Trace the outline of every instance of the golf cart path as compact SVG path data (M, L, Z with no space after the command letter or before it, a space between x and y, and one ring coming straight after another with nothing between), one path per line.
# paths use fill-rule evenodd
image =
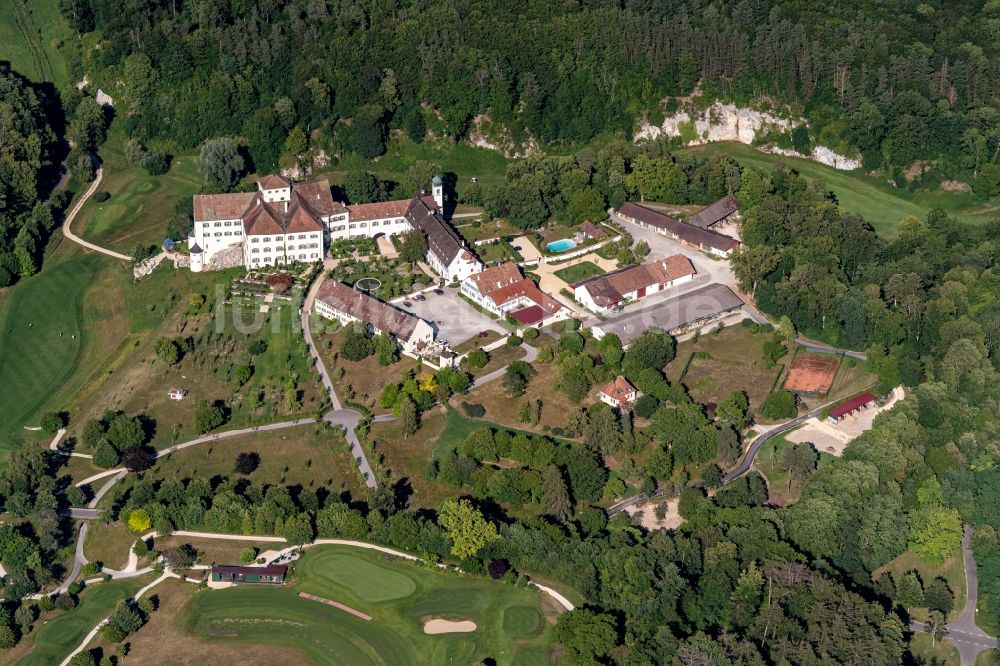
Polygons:
M131 261L133 257L100 246L84 240L76 235L71 230L70 225L84 205L97 189L103 177L103 167L98 167L94 179L82 196L78 199L70 209L65 218L62 227L63 235L69 240L91 250L125 261Z

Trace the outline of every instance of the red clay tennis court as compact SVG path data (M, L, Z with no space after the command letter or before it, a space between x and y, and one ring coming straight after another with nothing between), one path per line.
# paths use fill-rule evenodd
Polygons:
M839 364L839 357L827 354L809 353L800 353L795 357L784 384L785 389L795 392L822 395L827 393L832 386Z

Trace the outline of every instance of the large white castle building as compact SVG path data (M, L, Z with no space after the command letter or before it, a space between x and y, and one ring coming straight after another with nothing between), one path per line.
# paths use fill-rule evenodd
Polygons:
M201 271L241 264L249 269L295 262L321 261L327 245L332 241L360 236L394 235L416 230L424 234L428 244L427 263L447 281L461 281L483 270L483 265L443 217L443 187L440 177L433 178L431 197L419 192L410 199L347 206L334 200L328 182L323 178L294 183L274 174L260 178L256 192L203 195L194 195L194 227L188 239L191 271Z

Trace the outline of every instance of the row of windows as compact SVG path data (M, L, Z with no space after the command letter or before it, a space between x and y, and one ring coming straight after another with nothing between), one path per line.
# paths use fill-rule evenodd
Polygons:
M270 237L257 237L255 236L250 238L250 242L253 243L263 242L266 243L271 242L272 238ZM320 237L318 233L314 233L307 236L304 235L301 237L316 240ZM282 237L274 237L275 242L280 242L282 239ZM298 236L297 234L292 234L290 235L293 239ZM317 244L313 246L319 246Z
M236 230L234 231L227 231L223 232L219 231L213 233L215 237L230 236L242 236L242 230Z
M240 226L242 221L236 220L234 221L229 221L219 222L221 221L214 222L213 226L216 227ZM206 222L205 224L206 228L208 226Z
M308 255L304 253L297 256L288 257L292 260L296 260L305 261L311 259L318 259L318 253L313 253L307 256ZM251 264L257 264L261 263L261 257L251 257ZM283 263L283 257L277 257L276 259L277 263ZM265 257L264 262L266 263L270 261L270 257Z

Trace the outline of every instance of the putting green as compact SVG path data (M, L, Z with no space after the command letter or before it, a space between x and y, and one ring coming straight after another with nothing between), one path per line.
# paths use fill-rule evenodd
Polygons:
M146 179L137 181L131 189L133 193L149 193L159 188L159 182L153 179Z
M414 580L402 573L350 554L326 551L308 561L311 566L311 573L324 577L348 589L359 599L370 602L380 602L408 597L417 589Z
M523 606L511 606L504 609L503 616L503 628L505 632L514 637L526 637L536 635L541 627L542 619L538 611L534 608Z
M287 586L244 586L196 594L181 617L185 629L203 638L229 646L234 664L246 643L270 643L290 646L303 651L304 660L316 664L393 666L470 664L492 659L500 666L542 665L554 662L552 625L542 617L540 592L473 576L456 575L397 559L390 559L378 552L340 546L324 546L309 550L299 561ZM475 632L432 635L423 634L423 620L433 617L476 622ZM340 602L374 616L370 623L336 608L297 596L302 591Z

